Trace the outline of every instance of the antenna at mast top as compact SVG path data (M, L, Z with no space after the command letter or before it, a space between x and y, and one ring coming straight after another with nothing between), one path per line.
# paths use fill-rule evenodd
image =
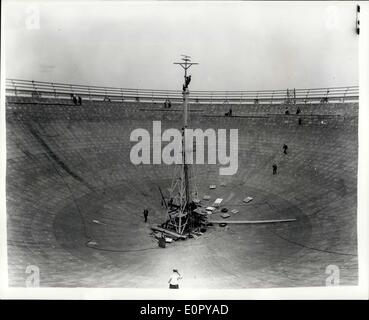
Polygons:
M182 55L182 60L185 61L189 61L187 62L191 61L191 57L187 55L183 55L182 53L181 57Z
M198 63L195 63L191 62L191 57L187 55L181 54L182 58L180 59L184 62L174 62L174 64L180 65L183 69L187 70L188 69L193 65L198 65Z

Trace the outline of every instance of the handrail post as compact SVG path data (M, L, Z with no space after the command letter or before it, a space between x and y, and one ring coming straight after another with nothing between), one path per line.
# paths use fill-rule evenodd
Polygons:
M286 104L289 105L289 90L287 87L286 92Z
M11 80L14 88L15 96L17 97L18 96L17 89L16 85L15 84L13 79Z
M275 90L272 91L271 100L271 105L273 105L273 102Z
M34 82L34 80L32 80L32 84L33 90L34 93L37 93ZM34 94L31 95L32 97L33 95Z
M344 93L344 95L342 99L342 103L346 102L345 101L345 99L348 89L348 87L346 87L346 89Z
M53 83L51 83L53 90L55 99L56 97L57 99L57 95L56 90Z
M305 104L307 104L308 98L310 91L310 90L309 88L306 94L305 100Z
M328 96L330 91L328 90L330 89L327 89L326 98L326 103L328 103L329 99L329 97Z

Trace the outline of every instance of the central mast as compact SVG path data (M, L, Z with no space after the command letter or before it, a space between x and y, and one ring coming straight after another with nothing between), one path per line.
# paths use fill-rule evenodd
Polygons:
M176 178L172 182L171 196L169 201L168 214L169 219L167 225L173 227L177 233L182 234L186 231L191 232L193 225L192 211L194 208L193 202L191 198L189 178L189 167L186 160L186 130L188 126L188 101L189 91L188 87L191 81L191 75L188 75L188 69L193 65L197 65L198 63L192 63L190 57L186 55L182 55L182 62L174 62L174 64L179 65L184 69L184 83L182 87L183 105L183 116L182 139L182 163L180 169L180 176Z
M169 190L170 195L167 202L160 188L159 189L162 198L162 202L166 208L166 221L154 230L156 230L176 238L186 238L185 234L191 237L192 234L198 234L200 230L207 226L207 214L201 208L200 200L198 198L197 188L195 183L191 194L190 181L190 171L191 167L187 164L186 141L186 130L188 126L188 100L190 92L188 88L191 81L191 75L188 75L188 69L193 65L199 64L191 62L190 56L182 55L182 62L176 62L173 64L180 65L184 70L184 83L182 87L183 107L182 147L182 163L174 168L174 173L171 187ZM192 192L196 195L196 199L191 197ZM177 167L181 172L176 173Z

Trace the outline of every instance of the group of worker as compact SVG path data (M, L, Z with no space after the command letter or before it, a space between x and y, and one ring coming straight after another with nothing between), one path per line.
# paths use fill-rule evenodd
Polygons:
M278 167L276 163L275 162L272 166L273 171L273 175L277 174L277 171ZM286 156L287 154L288 146L285 144L283 144L283 152Z
M225 113L226 118L228 116L232 116L232 108L230 108L228 112Z
M299 106L298 106L296 110L296 115L299 115L301 112L301 110ZM290 114L290 112L288 108L288 105L285 109L285 114L288 115Z
M71 94L71 98L75 106L76 105L82 105L82 98L79 96L74 95L76 94Z
M163 106L165 108L171 108L171 101L168 99L166 99Z

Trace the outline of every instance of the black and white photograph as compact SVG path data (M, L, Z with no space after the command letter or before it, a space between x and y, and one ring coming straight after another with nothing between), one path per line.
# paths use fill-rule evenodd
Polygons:
M368 137L361 138L368 122L363 117L364 78L363 51L368 33L362 27L369 8L368 4L354 1L135 1L14 1L2 1L1 142L2 169L1 226L1 278L4 296L48 299L61 288L60 297L82 299L104 295L129 298L245 298L250 290L255 290L253 298L263 297L295 299L303 295L307 298L367 298L368 292L368 221L364 185L360 180L367 171L359 155Z

